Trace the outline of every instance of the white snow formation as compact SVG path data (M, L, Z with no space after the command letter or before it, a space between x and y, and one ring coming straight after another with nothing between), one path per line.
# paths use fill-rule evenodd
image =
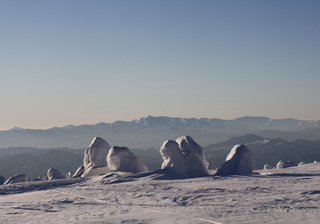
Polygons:
M286 168L294 166L298 166L298 164L294 162L290 161L285 161L281 160L277 163L276 168L277 169L279 169Z
M263 168L264 170L271 169L272 169L272 166L268 165L270 164L265 164Z
M104 139L97 137L95 137L88 148L86 149L84 157L84 167L86 168L90 166L99 167L107 166L107 163L106 158L111 147Z
M7 180L4 184L4 185L11 184L15 183L28 182L29 180L28 176L25 174L18 174L16 175L11 177L7 179Z
M95 137L88 148L86 150L84 156L84 169L85 169L81 177L85 177L89 176L102 174L110 172L106 159L109 151L111 147L110 146L104 139L97 137Z
M76 178L81 177L81 176L84 172L85 168L84 165L81 165L76 171L73 175L73 178Z
M140 158L135 155L126 147L121 147L115 146L110 149L110 150L107 157L107 163L110 170L117 171L129 172L136 173L149 171L148 170L146 166L142 161Z
M70 170L66 175L66 179L71 179L73 176L73 174Z
M165 141L160 149L160 152L164 161L163 161L161 169L165 169L167 168L171 170L172 174L178 178L187 178L187 164L186 166L187 161L179 147L178 143L176 141L170 140L166 140L168 141Z
M197 177L210 175L208 169L210 165L207 161L204 155L204 152L201 146L196 143L190 136L180 136L176 141L179 145L179 147L183 153L187 160L187 176L190 177Z
M61 175L61 174L58 169L50 168L47 172L47 174L48 180L59 179L65 179L65 177Z
M251 174L253 169L253 160L252 151L245 146L246 145L235 145L231 150L226 159L226 160L218 170L215 175L225 176L228 175L244 175Z

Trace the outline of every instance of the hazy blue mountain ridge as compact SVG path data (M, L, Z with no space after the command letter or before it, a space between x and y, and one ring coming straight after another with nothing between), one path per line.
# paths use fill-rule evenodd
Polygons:
M63 127L57 127L49 129L25 129L15 128L4 131L0 131L0 148L26 146L26 147L53 148L67 147L72 148L85 148L91 141L94 137L98 136L106 140L112 145L125 146L131 148L143 148L160 147L165 140L178 138L179 136L188 135L192 136L200 145L207 145L220 142L225 141L234 136L240 136L251 133L266 137L279 137L290 141L301 138L314 141L320 140L320 121L306 121L291 119L272 119L265 117L244 117L231 120L200 118L202 119L189 118L155 117L149 116L138 120L129 121L117 121L113 123L100 123L92 125L80 125L78 126L70 125Z

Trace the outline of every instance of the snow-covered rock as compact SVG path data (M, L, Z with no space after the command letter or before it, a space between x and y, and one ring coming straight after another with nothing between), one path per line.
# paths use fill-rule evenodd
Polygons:
M196 143L190 136L180 136L176 141L179 145L179 147L183 153L187 160L187 173L188 177L196 177L205 176L209 175L208 169L210 165L207 161L204 155L204 152L201 146Z
M24 182L28 182L29 180L28 176L25 174L18 174L16 175L11 177L7 179L7 180L4 184L4 185L8 184L17 183Z
M225 176L228 175L244 175L251 174L253 170L253 160L252 151L249 149L244 145L235 145L231 150L226 159L226 160L218 170L215 175Z
M59 179L65 179L65 177L61 175L60 171L58 169L50 168L47 172L47 174L48 180Z
M160 149L160 152L164 161L163 161L161 169L166 169L166 168L170 169L173 174L174 175L178 178L187 178L187 161L179 147L179 145L176 141L168 140L166 141L165 141Z
M0 175L0 185L3 185L5 183L6 179L5 177Z
M110 150L107 157L107 163L110 170L120 171L127 172L131 172L136 173L149 171L148 170L146 166L142 161L140 158L135 155L126 147L119 147L115 146L110 149Z
M108 154L111 147L104 139L97 137L95 137L88 148L86 150L84 156L84 169L83 173L80 177L86 177L96 175L104 174L110 172L106 159Z

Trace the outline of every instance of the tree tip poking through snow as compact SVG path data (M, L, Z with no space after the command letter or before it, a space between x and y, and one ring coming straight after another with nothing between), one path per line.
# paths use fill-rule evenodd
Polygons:
M110 149L110 150L107 157L107 163L110 170L128 172L136 173L149 171L148 170L146 166L142 161L140 158L135 155L126 147L121 147L115 146Z
M165 141L160 149L160 152L164 161L163 161L161 169L169 169L170 172L177 178L187 178L186 161L187 163L186 159L183 154L179 147L179 145L176 141L168 140L166 141Z
M18 174L16 175L11 177L7 179L7 180L4 184L4 185L9 184L17 183L26 182L30 181L27 175L25 174Z
M245 146L243 145L235 145L231 150L229 154L227 155L226 160L221 166L218 170L215 175L225 176L230 175L247 175L252 173L253 169L253 160L252 151Z
M210 166L205 157L204 152L201 146L194 141L190 136L180 136L176 141L178 144L180 149L183 153L187 160L187 176L190 177L198 177L210 175L208 170Z
M56 169L52 168L50 168L47 172L47 174L48 180L59 179L65 179L65 177L61 175L60 171Z

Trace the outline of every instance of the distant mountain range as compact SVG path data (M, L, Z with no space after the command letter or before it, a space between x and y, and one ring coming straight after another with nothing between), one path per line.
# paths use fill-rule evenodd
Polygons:
M93 125L83 125L77 126L71 125L63 127L57 127L49 129L27 129L15 128L4 131L0 131L0 148L14 147L18 147L59 148L63 147L76 148L86 148L94 137L98 136L108 141L110 145L123 146L131 148L143 148L160 147L165 140L172 139L185 135L190 135L201 145L207 145L224 141L232 137L241 136L247 134L256 134L263 137L270 138L282 138L288 141L292 141L298 139L304 139L312 141L320 140L320 121L307 121L292 119L271 119L267 117L244 117L231 120L215 119L201 118L203 119L189 118L157 117L150 116L129 122L123 121L117 121L113 123L100 123Z

